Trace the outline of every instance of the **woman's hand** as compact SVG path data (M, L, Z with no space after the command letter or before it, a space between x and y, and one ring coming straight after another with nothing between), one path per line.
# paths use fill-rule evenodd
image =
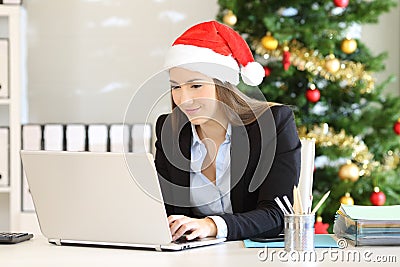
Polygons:
M197 238L202 238L212 236L216 236L217 232L217 227L213 220L210 218L197 219L188 217L181 215L172 215L168 217L168 221L173 241L177 240L180 237L187 232L191 233L186 236L187 240L191 240Z

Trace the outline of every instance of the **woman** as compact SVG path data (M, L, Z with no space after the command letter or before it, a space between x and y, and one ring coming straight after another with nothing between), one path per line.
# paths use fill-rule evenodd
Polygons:
M155 164L159 177L173 241L186 234L188 240L210 236L225 237L229 240L243 239L258 236L273 236L279 234L283 227L283 213L274 201L274 197L287 195L292 202L292 187L297 184L300 170L300 144L291 110L287 106L260 101L247 97L236 88L240 73L244 82L250 85L259 85L264 77L264 71L261 65L255 62L249 48L243 39L232 29L215 21L211 21L195 25L180 36L167 53L166 64L170 78L173 113L159 116L156 125L157 134Z

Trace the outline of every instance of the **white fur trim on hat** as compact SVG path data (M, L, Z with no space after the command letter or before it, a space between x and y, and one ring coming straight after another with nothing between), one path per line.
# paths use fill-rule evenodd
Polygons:
M215 78L221 81L226 81L236 85L239 83L239 67L237 62L231 55L227 56L214 52L212 49L189 45L180 45L175 45L169 48L165 60L164 67L169 69L175 67L182 67L202 73L212 78Z
M244 82L249 85L254 86L261 84L265 75L265 71L261 64L257 62L249 62L246 66L241 68L241 74L243 81Z

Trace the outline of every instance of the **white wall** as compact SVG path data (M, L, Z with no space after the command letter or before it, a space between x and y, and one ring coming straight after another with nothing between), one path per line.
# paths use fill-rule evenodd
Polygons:
M215 18L218 10L217 0L144 0L30 0L24 2L28 15L27 41L28 45L28 82L29 122L59 122L63 123L80 122L89 123L100 122L109 123L122 121L130 99L139 86L151 76L162 69L163 56L177 36L190 26L198 22ZM135 102L137 113L131 112L133 121L143 121L141 104L154 99L169 87L160 76L158 80L152 83L152 88L146 88L148 94L142 94L143 100ZM156 112L168 112L170 106L168 98L157 105Z
M123 121L125 111L133 94L146 79L161 70L163 55L175 38L190 26L200 21L214 19L218 9L217 0L67 0L30 0L22 2L27 9L28 19L27 39L28 47L28 84L29 122L45 123L52 122L70 123L75 122L93 123L98 122L110 123ZM389 51L390 55L385 73L378 75L378 81L392 72L400 78L399 63L399 8L382 17L380 25L363 26L363 39L375 54L381 51ZM144 106L152 108L150 104L169 88L164 76L158 76L139 93L143 101L136 99L134 105L128 112L132 121L143 121L147 113L142 111ZM165 112L169 110L169 97L165 95L151 112L150 117L154 120L158 113ZM399 92L399 81L387 90Z
M394 74L397 78L395 82L388 85L385 89L386 92L398 95L400 94L400 42L400 0L399 0L397 7L391 10L391 12L385 14L380 17L378 24L372 24L364 25L363 27L361 40L366 44L374 55L377 55L382 52L387 51L388 53L388 57L384 63L386 67L385 71L372 75L377 79L377 83L382 82L391 74Z

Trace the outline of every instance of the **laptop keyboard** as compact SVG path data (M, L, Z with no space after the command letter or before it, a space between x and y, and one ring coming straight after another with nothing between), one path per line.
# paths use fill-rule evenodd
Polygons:
M182 236L176 240L174 241L173 242L173 243L178 244L183 244L193 242L203 240L199 238L196 238L192 240L187 240L186 235L184 235Z
M178 244L182 244L194 241L192 240L187 240L186 236L184 236L186 235L182 236L176 240L174 241L173 242L173 243Z

